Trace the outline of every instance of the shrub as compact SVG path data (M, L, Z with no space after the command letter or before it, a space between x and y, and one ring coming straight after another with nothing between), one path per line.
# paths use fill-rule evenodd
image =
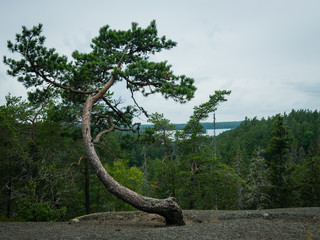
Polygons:
M23 198L17 201L19 213L19 216L25 221L56 221L62 218L66 212L66 208L64 207L56 209L56 208L51 207L49 202L40 202L38 203L32 202L27 198Z

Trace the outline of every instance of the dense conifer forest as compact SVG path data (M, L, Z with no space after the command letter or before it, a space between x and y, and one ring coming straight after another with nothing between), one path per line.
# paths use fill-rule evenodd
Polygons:
M116 180L133 190L150 197L165 198L173 195L183 209L252 209L298 207L320 207L320 115L319 111L293 110L289 113L281 114L264 119L246 119L236 128L214 137L203 135L203 130L191 119L180 131L174 132L174 126L161 114L154 114L150 119L150 125L138 134L114 132L104 136L102 141L96 146L105 167ZM0 149L0 173L1 195L0 208L2 219L11 219L31 221L49 221L64 220L91 212L134 210L130 205L126 204L106 191L92 171L85 154L79 123L70 110L63 106L52 103L33 105L15 97L8 96L6 105L0 107L0 126L1 130Z

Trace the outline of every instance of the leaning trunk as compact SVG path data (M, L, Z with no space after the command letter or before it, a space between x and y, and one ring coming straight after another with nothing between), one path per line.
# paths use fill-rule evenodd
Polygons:
M84 140L84 144L86 149L87 155L93 169L100 180L109 191L116 196L134 207L145 212L158 214L164 217L167 225L184 225L185 223L183 217L182 211L178 204L176 203L174 198L160 199L156 199L143 196L123 186L116 181L106 170L101 163L99 158L95 150L90 128L91 118L91 114L92 108L95 102L99 100L99 96L98 96L101 92L96 95L88 97L86 104L83 110L82 127L82 132Z
M88 160L89 159L85 158L85 174L84 172L85 178L85 202L86 214L89 214L90 212L90 202L89 185L89 171Z

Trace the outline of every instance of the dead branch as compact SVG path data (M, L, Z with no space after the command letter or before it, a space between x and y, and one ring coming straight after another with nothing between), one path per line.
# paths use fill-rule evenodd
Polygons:
M99 133L93 141L94 145L95 144L99 142L101 137L106 134L116 129L116 130L123 131L132 131L134 133L138 131L140 131L139 130L141 123L137 123L133 124L130 128L122 128L115 126L113 122L111 117L107 116L100 116L101 119L103 117L108 119L110 126L110 128ZM138 126L136 130L135 127L135 126Z
M87 157L80 157L79 161L78 162L74 162L70 164L67 170L69 173L70 171L72 178L73 176L72 175L71 168L75 165L80 166L82 158L83 159L87 159Z
M127 89L128 87L131 93L131 97L133 100L135 104L138 108L139 110L140 108L140 112L141 110L148 119L149 117L149 116L147 112L143 107L139 106L139 105L134 97L134 95L133 90L129 87L127 85Z
M104 97L102 98L107 105L115 112L118 117L124 121L127 125L129 128L130 124L127 121L123 116L123 113L115 106L111 105L111 103Z

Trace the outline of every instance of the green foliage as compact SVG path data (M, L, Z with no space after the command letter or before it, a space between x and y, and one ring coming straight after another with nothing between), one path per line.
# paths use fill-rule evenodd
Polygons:
M175 182L175 167L176 163L175 163L172 155L171 138L172 140L173 131L175 128L173 124L170 124L170 120L164 118L163 114L155 113L150 116L149 120L147 121L153 124L153 129L156 140L160 145L166 149L166 154L162 158L161 178L158 178L153 186L158 188L158 192L161 192L167 196L169 195L175 197L175 187L176 189Z
M269 170L265 161L264 157L262 156L263 152L262 150L258 150L254 152L249 168L247 179L247 187L248 185L246 200L246 204L248 208L257 209L264 209L270 206L270 195L268 194L269 190L272 186L270 182L269 176L270 176Z
M217 110L217 105L221 102L227 101L224 95L228 95L232 92L230 91L222 90L224 91L215 91L215 94L209 96L209 101L198 106L194 106L194 111L192 116L190 116L190 119L187 124L183 129L184 133L189 133L193 135L204 132L203 126L199 123L205 120L208 118L209 114Z
M66 207L58 208L60 209L55 209L51 207L49 202L42 202L36 203L29 201L31 200L26 198L22 198L17 201L17 202L19 214L21 218L25 221L56 221L62 219L66 212Z
M122 185L138 193L142 193L142 191L144 184L143 173L140 169L135 166L129 168L129 161L124 159L117 159L110 165L106 163L105 167L109 174L115 179ZM116 197L108 193L108 197L105 203L107 211L121 211L134 210L134 208Z
M218 156L229 165L239 146L242 152L244 168L243 176L248 180L248 186L247 193L249 198L253 200L257 199L256 190L252 193L252 187L258 188L254 184L257 178L252 176L252 168L256 168L257 158L255 153L258 149L266 151L263 155L265 161L260 163L266 166L263 170L265 186L262 192L265 196L264 208L269 207L318 206L317 193L319 188L317 183L318 177L315 170L319 164L319 146L320 133L319 129L320 123L320 113L317 111L301 110L293 110L288 114L278 115L265 119L258 120L257 118L250 119L246 119L234 130L222 133L217 138ZM254 206L246 206L250 208L256 208L255 203Z
M37 88L28 96L35 102L54 97L62 97L70 100L76 103L84 103L84 97L78 93L86 94L96 92L106 84L112 76L116 78L116 81L125 81L128 89L133 93L139 91L145 96L156 93L160 93L166 98L170 98L183 103L193 98L196 88L193 86L194 80L184 75L178 76L174 75L170 65L166 61L160 62L154 62L150 61L150 56L165 49L168 50L177 45L171 40L167 40L165 36L159 37L155 21L153 21L145 29L138 27L138 23L132 23L131 29L126 31L120 30L112 30L108 25L101 28L97 37L92 40L91 47L92 51L88 53L72 52L73 61L69 61L66 56L60 56L55 49L45 47L45 38L42 34L42 25L35 26L31 29L28 29L23 25L21 34L17 34L15 42L9 41L7 45L10 51L17 53L21 56L20 60L4 57L4 63L9 66L8 74L15 77L28 88L33 87ZM114 100L108 99L109 104L116 106L118 103ZM56 88L46 88L47 83ZM117 112L117 108L113 108L113 112Z
M121 184L129 188L134 191L139 192L141 191L143 183L142 179L143 175L143 173L140 169L135 166L131 167L129 167L129 162L128 160L120 159L116 159L111 166L107 165L105 166L109 173Z
M19 216L25 221L56 221L63 218L63 217L66 212L66 207L57 208L53 208L50 204L50 202L46 201L38 202L37 197L36 190L36 183L34 182L29 182L27 186L26 187L26 191L29 192L28 196L21 198L17 200L18 212Z
M147 129L141 134L140 141L133 135L114 133L107 135L99 144L97 149L107 169L116 180L133 190L154 197L165 198L172 194L173 188L178 202L184 209L237 209L241 196L244 208L265 208L279 206L319 206L319 130L319 112L293 111L288 115L272 117L266 120L247 119L236 129L223 133L217 137L218 157L213 157L213 143L212 138L198 134L192 135L181 135L177 138L166 136L173 162L169 161L167 149L163 141L163 130L171 132L171 124L160 114L154 114L152 119L154 128ZM0 106L0 127L2 132L0 144L1 160L0 170L2 190L1 194L2 204L0 210L3 219L11 220L14 214L16 220L39 221L67 219L85 214L84 185L84 164L75 165L67 171L71 164L78 161L83 152L79 127L65 123L64 119L72 120L73 116L64 112L71 107L48 104L43 107L29 104L11 96L7 98L7 106ZM90 182L90 203L92 211L134 210L133 208L108 193L89 168ZM30 149L30 127L23 119L34 119L34 139L37 151L36 156ZM275 170L280 169L286 184L276 183ZM281 190L286 193L281 201L282 205L275 205L280 197ZM36 166L38 170L37 177L31 175ZM238 171L238 153L241 166ZM8 205L10 218L6 218ZM278 193L271 187L276 185ZM33 161L35 155L38 162ZM263 153L267 148L268 154Z
M177 199L183 209L236 209L237 193L236 189L238 183L243 183L243 180L236 174L234 169L220 162L221 160L212 158L207 160L201 167L196 174L191 171L184 166L183 162L180 163L181 165L177 174L177 186L179 186L176 191L177 193Z
M154 113L149 117L148 122L149 122L153 124L154 131L161 131L162 134L167 134L171 133L167 131L171 131L175 130L175 128L173 124L170 124L170 120L164 118L163 114L155 113Z
M288 135L290 135L284 124L284 119L281 115L277 115L273 123L274 127L272 131L272 136L267 147L265 151L265 156L267 165L270 171L270 176L269 176L272 187L271 187L269 195L271 196L271 206L275 208L278 207L278 208L282 207L289 206L291 200L292 194L292 183L290 174L292 166L290 166L289 161L289 143L290 139Z
M9 218L21 211L24 219L28 215L26 220L44 220L46 215L51 213L60 214L59 219L64 215L60 210L73 205L67 200L67 193L74 191L73 184L67 173L67 169L73 158L79 158L80 151L78 129L65 124L62 118L53 120L49 115L59 115L57 109L50 103L40 105L30 104L18 98L8 96L6 106L0 106L0 127L2 132L0 144L1 161L0 170L0 176L2 207L0 208L1 214L5 215ZM29 204L33 204L29 211L38 216L29 215L23 213L29 209ZM58 219L54 216L51 220Z
M310 206L319 207L320 205L320 175L319 177L320 169L320 160L319 151L318 153L314 152L310 152L302 168L301 179L300 191L301 195L302 206Z
M209 183L213 177L212 172L214 172L217 168L221 170L221 163L217 162L213 155L213 143L207 136L203 136L203 127L200 122L208 118L209 114L217 109L217 105L221 102L226 101L225 96L230 94L232 92L223 90L225 91L216 91L214 95L211 95L209 101L198 106L194 107L194 111L187 124L182 130L182 134L178 134L179 144L179 150L181 154L179 158L178 179L178 187L182 184L186 185L186 188L177 190L177 198L181 203L184 208L192 209L211 208L218 208L218 202L211 204L206 203L210 197L217 196L219 189ZM225 172L220 178L216 178L216 184L224 184L226 181L222 179L224 177L230 180L227 176L231 172ZM224 207L232 205L235 203L227 203L220 204ZM206 187L210 185L210 190ZM232 197L228 197L231 201Z

